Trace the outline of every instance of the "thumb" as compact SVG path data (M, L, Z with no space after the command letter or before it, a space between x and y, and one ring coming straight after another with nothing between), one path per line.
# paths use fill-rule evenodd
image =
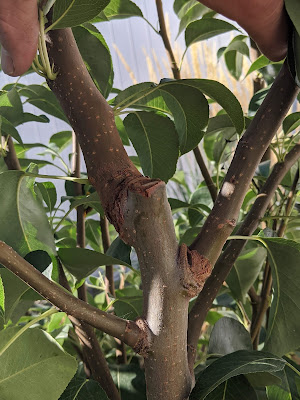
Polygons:
M39 28L38 17L37 0L0 0L0 41L2 46L1 59L2 68L5 73L12 76L17 76L26 72L30 66L36 53L37 48Z

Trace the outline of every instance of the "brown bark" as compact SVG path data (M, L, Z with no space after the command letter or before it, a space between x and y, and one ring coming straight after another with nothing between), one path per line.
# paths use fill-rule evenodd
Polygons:
M189 359L190 365L193 365L195 355L196 347L203 323L208 312L223 283L230 271L233 265L246 243L244 240L232 240L228 245L218 260L211 275L206 282L203 289L199 295L189 315L189 328L188 333ZM286 156L284 162L276 164L248 214L237 232L237 235L245 236L249 236L255 231L269 204L278 186L288 171L292 166L300 157L300 144L297 144Z

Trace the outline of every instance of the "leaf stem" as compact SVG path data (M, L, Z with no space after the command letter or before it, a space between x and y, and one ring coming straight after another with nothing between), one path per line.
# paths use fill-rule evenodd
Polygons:
M69 6L59 18L53 23L48 27L45 29L45 33L49 32L51 30L62 20L72 7L75 1L76 0L73 0L70 4Z

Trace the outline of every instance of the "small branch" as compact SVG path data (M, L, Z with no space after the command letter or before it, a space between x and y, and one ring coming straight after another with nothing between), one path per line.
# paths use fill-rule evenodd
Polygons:
M7 143L7 150L6 155L4 158L4 160L9 170L21 170L21 167L18 159L16 153L13 141L11 137L12 136L8 136Z
M271 269L268 262L267 263L266 267L267 271L266 276L266 280L265 284L262 289L261 294L261 301L259 309L255 320L251 327L251 337L252 341L256 348L256 343L258 344L260 330L262 325L263 319L268 308L269 308L270 302L270 297L272 286L272 278Z
M104 252L105 254L106 252L110 246L109 227L107 218L105 216L101 216L100 219L100 226L102 239L102 243ZM114 270L112 265L107 265L106 268L106 276L108 283L108 289L110 294L114 297L115 297L114 275Z
M202 156L201 152L198 146L197 147L193 149L193 150L196 160L201 172L206 184L212 198L213 202L215 202L217 197L217 190L215 185L213 181L212 180L207 168Z
M120 395L114 383L106 360L101 349L99 342L92 326L75 318L71 315L68 316L74 327L75 332L80 342L82 349L83 360L88 364L93 377L102 387L110 400L120 400ZM59 265L59 280L61 285L70 292L71 290L67 280L63 269L61 265ZM87 303L85 286L81 286L78 290L78 297Z
M275 81L264 101L260 107L250 125L240 140L223 184L212 211L205 222L199 234L190 247L196 250L202 255L209 259L213 266L220 255L224 244L235 226L243 200L248 190L251 180L260 161L267 148L293 102L299 90L296 85L291 75L286 63L285 63Z
M165 48L168 53L174 78L175 79L181 79L180 72L171 46L166 27L163 8L162 1L163 0L156 0L156 5L159 22L160 28L160 35L162 38Z
M286 208L285 215L289 216L292 211L295 200L295 196L297 193L297 187L299 179L299 168L298 168L289 194L287 203L286 204ZM277 233L279 237L283 237L288 221L288 219L283 219L280 225Z
M112 336L119 338L134 349L141 344L145 335L135 322L122 319L111 314L106 313L78 299L48 279L30 264L20 256L8 245L0 240L0 263L16 275L38 293L62 311L79 319Z
M188 343L189 355L189 360L190 366L194 364L195 351L203 323L208 312L223 283L244 246L247 241L239 240L232 240L228 245L218 260L211 275L206 282L193 307L189 315ZM237 235L245 236L249 236L254 232L265 213L268 206L278 186L286 174L292 166L300 157L300 144L297 144L286 156L284 162L276 164L251 209L237 233Z

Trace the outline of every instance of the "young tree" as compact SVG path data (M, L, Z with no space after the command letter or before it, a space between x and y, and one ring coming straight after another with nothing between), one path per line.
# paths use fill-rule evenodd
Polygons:
M69 0L39 3L40 30L39 53L32 68L47 79L47 85L23 85L19 82L4 87L0 99L2 159L0 179L1 196L0 219L0 263L0 390L1 399L144 399L254 399L299 398L299 371L297 350L300 345L299 244L299 134L294 132L300 121L298 111L286 116L298 93L298 20L295 24L288 60L281 64L277 78L268 60L262 55L252 64L249 73L258 70L270 85L256 93L245 116L235 96L219 82L202 79L182 79L167 33L161 0L156 0L160 34L170 59L174 78L155 83L142 83L118 92L112 89L113 72L108 48L100 33L92 23L143 14L131 0L88 0L83 3ZM185 31L186 46L236 28L196 1L175 0L174 9L180 19L180 29ZM69 168L59 154L72 140L72 132L61 132L52 136L49 144L23 144L16 127L27 121L48 122L47 117L24 113L22 102L24 98L42 111L69 123L76 135L73 139L73 168ZM49 178L38 173L38 165L23 157L31 147L42 147L65 167L66 193L61 202L71 200L70 211L61 217L54 183L35 182L35 178ZM187 185L174 176L178 157L190 151L194 153L204 179L189 199ZM226 48L219 51L232 75L239 80L243 57L249 53L245 35L237 35ZM166 184L172 178L188 200L167 197ZM261 161L269 147L276 156L275 165ZM213 101L219 103L222 111L209 118L209 103ZM101 265L106 265L106 281L91 275ZM129 157L123 146L133 143L138 157ZM84 155L88 177L81 173L80 147ZM298 7L296 2L289 0L286 4L291 17ZM132 247L137 254L138 268L131 266L130 255ZM110 234L115 237L107 218L119 235L110 245ZM125 265L116 278L112 265ZM198 146L201 140L208 159L206 163ZM76 226L68 216L75 208L77 213ZM127 380L120 392L114 382L122 380ZM146 379L146 395L142 384L143 371ZM106 101L111 92L118 95Z

